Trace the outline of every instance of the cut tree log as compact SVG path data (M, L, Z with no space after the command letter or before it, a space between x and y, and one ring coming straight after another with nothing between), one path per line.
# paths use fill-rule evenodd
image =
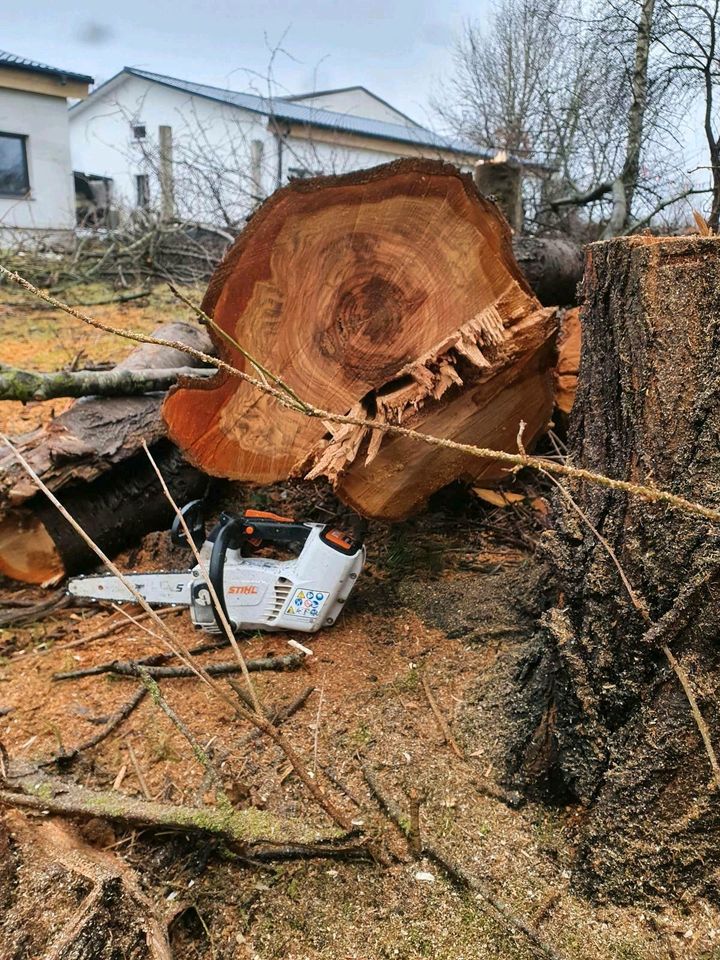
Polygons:
M494 205L478 194L470 176L435 160L402 160L366 171L293 183L274 194L257 212L216 271L202 305L222 333L210 332L224 357L242 370L254 371L233 340L305 400L325 410L397 423L460 441L515 450L520 420L526 421L525 442L529 446L547 424L552 409L555 311L538 303L513 258L509 228ZM182 381L168 396L163 409L170 436L196 466L213 475L262 483L276 482L298 472L330 478L340 498L366 516L398 521L422 507L433 492L457 478L497 480L506 472L496 463L357 428L327 424L286 409L241 380L222 373L205 382Z
M577 242L565 237L539 237L514 236L512 242L515 257L523 273L535 294L542 304L547 306L556 305L567 307L578 304L578 286L583 277L584 261L583 249Z
M517 737L510 750L517 771L526 784L544 785L585 804L576 873L592 891L628 901L670 889L685 896L717 896L720 829L710 753L700 733L703 718L716 751L720 745L720 667L717 608L720 574L719 532L705 521L657 504L643 503L598 485L573 483L567 487L576 503L557 495L554 528L544 544L556 578L556 607L545 614L539 638L517 673L523 684L512 699ZM574 465L621 479L648 482L711 507L720 507L720 349L720 237L634 237L590 245L584 283L582 373L570 422L570 455ZM702 717L699 724L679 678L687 674ZM633 602L618 570L618 562L638 601ZM676 671L665 651L668 647L681 667Z
M175 496L182 501L198 495L205 487L206 479L186 462L167 440L160 412L162 393L127 397L83 399L44 426L17 439L18 448L49 487L106 552L115 553L150 530L162 528L172 519L172 511L158 484L156 476L141 447L143 437L152 448ZM95 560L91 552L36 487L9 450L0 457L0 573L26 582L41 583L81 569ZM178 350L144 343L114 369L122 371L175 368L189 365L190 357ZM186 323L170 323L155 330L157 336L178 340L206 351L212 348L203 329Z

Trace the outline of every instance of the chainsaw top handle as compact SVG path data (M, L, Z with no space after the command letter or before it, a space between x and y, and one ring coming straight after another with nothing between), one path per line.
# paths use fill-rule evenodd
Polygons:
M310 533L310 527L272 514L265 514L258 511L248 511L242 516L233 516L222 513L218 523L207 539L213 543L208 572L209 578L219 601L223 613L233 631L237 630L237 625L229 618L225 599L224 576L227 551L230 549L242 551L243 545L248 544L257 547L264 543L279 543L304 545ZM222 628L222 624L216 610L217 625Z

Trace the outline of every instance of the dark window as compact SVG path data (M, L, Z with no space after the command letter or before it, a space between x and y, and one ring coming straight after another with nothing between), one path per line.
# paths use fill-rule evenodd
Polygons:
M0 195L21 197L27 195L30 189L27 160L26 137L19 135L0 133Z
M132 124L132 130L134 138L138 140L146 139L146 126L143 124Z
M149 206L150 202L150 197L149 176L146 174L136 175L136 202L138 207L145 208Z

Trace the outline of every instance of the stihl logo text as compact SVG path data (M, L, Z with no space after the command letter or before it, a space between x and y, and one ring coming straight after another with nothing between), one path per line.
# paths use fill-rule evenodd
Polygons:
M253 585L236 585L229 587L228 592L231 595L256 595L258 591L257 586Z

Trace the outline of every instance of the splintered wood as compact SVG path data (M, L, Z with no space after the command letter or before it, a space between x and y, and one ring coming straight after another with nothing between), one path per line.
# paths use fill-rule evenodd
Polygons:
M294 183L276 193L255 215L212 278L202 306L226 336L212 334L225 359L242 370L254 371L233 341L307 401L323 409L396 423L454 440L514 451L520 420L526 421L525 442L530 445L548 423L552 411L555 309L540 306L513 259L509 228L494 205L478 194L470 177L439 161L403 160L367 171ZM237 378L222 373L204 382L185 381L165 400L164 413L170 435L195 465L213 475L261 483L275 482L296 474L330 478L340 498L367 516L396 521L422 508L431 494L456 478L499 480L506 472L499 464L363 428L325 423L285 408Z
M558 359L555 371L555 406L563 414L569 414L574 404L579 371L581 348L581 335L580 308L572 308L565 311L561 320L560 332L558 338Z

